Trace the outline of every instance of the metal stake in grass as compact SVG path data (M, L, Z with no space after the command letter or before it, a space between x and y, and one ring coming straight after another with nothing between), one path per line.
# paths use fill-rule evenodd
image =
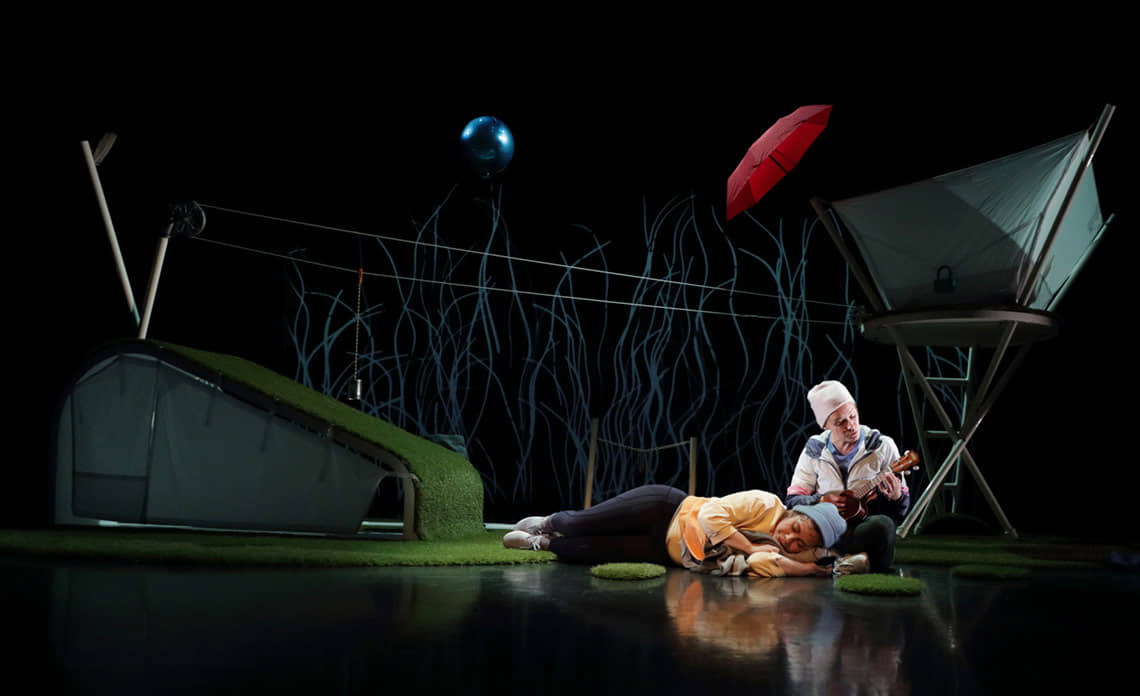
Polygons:
M356 314L354 344L354 391L349 400L355 402L358 407L361 405L362 397L362 381L359 377L359 370L358 366L359 354L359 343L360 311L362 288L364 273L362 266L358 272L358 287L356 301Z

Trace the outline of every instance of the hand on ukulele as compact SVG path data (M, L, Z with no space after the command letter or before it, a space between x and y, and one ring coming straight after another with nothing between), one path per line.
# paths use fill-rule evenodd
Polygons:
M820 498L820 502L827 502L835 505L840 515L847 519L848 513L852 513L857 509L858 505L857 501L851 500L850 496L843 492L824 493Z
M902 482L896 475L892 473L885 474L877 489L878 492L882 492L889 500L894 501L899 499L902 494Z

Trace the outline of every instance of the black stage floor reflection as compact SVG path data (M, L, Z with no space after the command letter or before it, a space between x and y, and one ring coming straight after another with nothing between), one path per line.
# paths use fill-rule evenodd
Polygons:
M941 568L902 568L926 583L921 597L877 598L839 592L828 579L744 579L701 576L677 569L656 580L629 582L594 579L584 567L564 565L320 570L225 570L76 564L0 558L8 681L51 693L124 694L260 692L374 694L399 691L517 694L683 693L709 689L757 694L964 694L1088 689L1128 680L1133 652L1140 578L1136 572L1049 572L1016 581L961 580Z

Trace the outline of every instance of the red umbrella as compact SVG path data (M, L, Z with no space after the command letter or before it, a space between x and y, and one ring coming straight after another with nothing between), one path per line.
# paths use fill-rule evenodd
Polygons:
M726 221L731 219L753 205L799 162L806 150L826 126L832 105L811 105L801 107L792 113L777 120L749 149L728 180Z

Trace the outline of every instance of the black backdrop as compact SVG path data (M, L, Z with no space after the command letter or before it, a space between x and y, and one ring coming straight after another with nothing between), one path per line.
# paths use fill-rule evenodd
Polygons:
M726 178L749 144L774 120L805 103L834 103L832 122L805 159L753 212L762 220L806 215L809 195L837 199L947 171L1091 126L1109 102L1118 106L1096 162L1103 208L1119 217L1061 306L1062 335L1034 348L977 436L984 471L1015 526L1026 531L1066 531L1071 519L1057 509L1093 499L1110 534L1133 536L1120 506L1099 502L1126 479L1118 462L1127 461L1130 394L1127 295L1131 241L1131 84L1109 60L1092 80L1010 79L1011 62L999 81L981 66L949 68L907 59L825 60L799 70L759 75L743 84L712 57L649 48L631 58L621 50L590 60L463 60L441 48L418 61L395 63L396 50L334 61L276 46L273 60L243 56L231 62L180 60L143 69L147 52L122 53L61 80L37 79L22 111L35 122L22 183L30 193L17 203L23 222L11 233L9 354L22 402L21 440L33 445L11 463L4 525L45 524L52 410L80 358L103 340L133 333L79 145L112 130L120 137L100 171L136 297L142 298L165 208L173 200L191 199L330 224L398 231L428 212L453 186L461 203L485 192L458 156L458 133L469 119L486 113L500 117L515 133L516 155L501 181L521 254L537 257L556 253L558 236L522 231L587 225L602 238L619 240L640 224L642 202L692 193L720 201ZM158 306L200 307L213 331L185 334L177 313L157 311L151 335L250 357L288 373L289 352L280 345L279 284L251 278L247 297L265 311L236 318L216 309L227 301L211 294L211 275L242 271L207 265L193 269L199 281L161 286ZM867 343L856 354L869 371L897 371L892 350ZM863 403L864 413L895 407L890 403Z

